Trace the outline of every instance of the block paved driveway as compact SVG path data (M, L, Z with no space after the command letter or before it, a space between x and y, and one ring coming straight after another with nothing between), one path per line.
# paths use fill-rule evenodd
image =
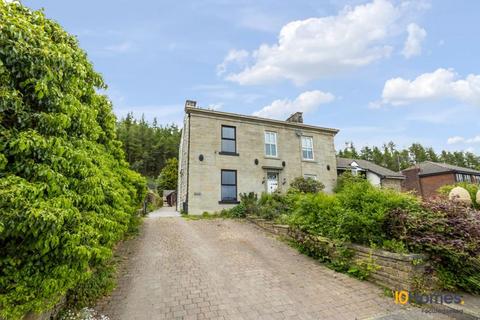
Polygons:
M139 319L374 319L449 319L439 314L426 314L419 310L395 305L392 298L386 297L381 289L373 285L330 270L311 258L300 254L294 249L247 222L220 219L210 220L186 220L180 217L155 217L146 219L139 237L127 243L122 249L128 256L122 268L118 286L111 295L97 305L96 310L113 320L120 319L130 320Z

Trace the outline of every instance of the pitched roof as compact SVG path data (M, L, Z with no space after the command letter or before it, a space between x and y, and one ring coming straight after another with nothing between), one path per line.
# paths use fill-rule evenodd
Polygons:
M405 179L405 177L402 173L396 172L384 167L378 165L372 162L366 160L358 159L353 159L337 157L337 168L345 170L346 169L350 169L354 168L350 165L354 162L357 163L360 168L374 173L381 176L385 178L398 179Z
M188 114L201 114L205 116L218 117L234 119L251 122L276 125L286 126L298 129L312 130L319 131L335 135L339 132L339 129L330 128L311 125L301 123L284 121L266 118L254 116L244 115L235 113L225 112L207 109L196 107L185 107L185 112Z
M438 163L430 161L426 161L416 164L416 165L405 170L416 168L420 169L419 175L432 175L451 172L458 173L462 173L480 175L480 171L468 168L452 165L444 163Z

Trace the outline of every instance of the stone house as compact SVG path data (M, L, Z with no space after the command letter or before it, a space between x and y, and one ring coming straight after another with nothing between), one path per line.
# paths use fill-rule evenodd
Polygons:
M253 192L259 195L264 192L286 191L293 179L300 176L317 179L323 183L327 192L331 192L336 184L337 174L334 144L334 137L339 130L304 124L302 114L297 112L284 121L210 110L197 107L195 101L186 101L185 116L180 148L177 209L193 214L200 214L205 211L212 212L230 208L239 203L241 193Z
M406 178L403 184L403 191L415 191L416 193L424 198L430 198L436 196L439 188L445 185L449 185L462 182L480 183L480 171L462 167L442 163L438 163L429 161L425 161L402 171Z
M393 189L397 191L401 191L402 186L405 176L401 173L396 172L366 160L358 159L352 159L337 157L337 171L339 175L347 171L349 171L355 174L362 174L374 186Z

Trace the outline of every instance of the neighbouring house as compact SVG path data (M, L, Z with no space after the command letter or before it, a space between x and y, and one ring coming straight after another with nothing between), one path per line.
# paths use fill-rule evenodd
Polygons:
M185 107L185 118L180 147L179 162L178 197L177 209L193 214L200 214L205 211L212 212L230 208L239 203L241 193L253 192L259 195L264 192L286 191L293 179L300 176L317 179L323 183L327 192L331 192L336 184L337 179L334 138L339 130L304 124L302 113L298 112L283 121L198 108L195 101L187 101Z
M393 189L399 191L401 191L403 180L404 182L405 177L402 173L396 172L366 160L345 158L337 157L337 171L339 175L347 171L348 171L355 175L360 174L364 175L367 180L374 186Z
M440 187L461 182L465 182L480 183L480 171L462 167L442 163L438 163L429 161L425 161L402 171L406 178L403 185L403 190L408 191L413 191L425 198L429 198L437 195L437 191Z

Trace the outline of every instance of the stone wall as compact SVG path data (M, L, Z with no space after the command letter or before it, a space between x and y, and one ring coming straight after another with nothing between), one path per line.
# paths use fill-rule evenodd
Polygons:
M188 157L189 149L188 151L189 143L189 118L187 113L184 118L184 122L182 131L181 136L181 140L179 148L179 161L177 189L177 202L176 207L177 211L183 210L183 205L187 200L187 195L188 163Z
M412 290L417 287L419 283L423 283L425 276L426 256L421 254L400 254L353 244L347 244L347 247L353 251L353 262L367 261L375 266L376 270L371 273L367 280L384 287L394 290ZM316 247L322 248L324 252L330 252L333 256L335 249L333 242L323 237L317 237L309 235L304 232L293 229L286 225L279 225L267 220L249 217L248 220L267 231L274 234L296 241L304 243L306 239L312 245Z
M400 192L402 188L402 184L403 180L402 179L398 179L384 178L381 182L381 186L384 188L391 189Z

